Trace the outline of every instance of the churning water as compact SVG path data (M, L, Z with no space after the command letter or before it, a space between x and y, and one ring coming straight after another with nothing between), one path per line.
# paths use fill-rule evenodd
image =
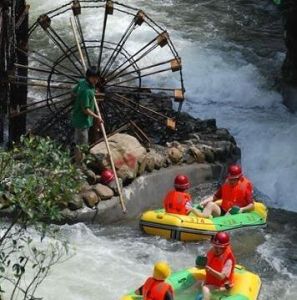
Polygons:
M224 0L130 0L124 2L137 7L142 8L158 21L167 27L183 60L187 97L185 108L197 117L217 119L218 126L228 128L236 138L242 150L242 162L246 173L254 182L258 189L268 197L268 205L297 212L296 196L297 192L295 181L297 170L296 150L297 146L297 120L295 116L288 113L281 103L281 97L276 88L278 79L278 74L284 54L282 43L281 21L278 12L269 1L243 0L230 1ZM168 260L175 270L193 265L196 254L204 252L208 245L187 245L177 242L171 242L153 237L144 237L138 230L136 223L107 226L103 228L97 226L89 227L81 224L61 227L76 251L76 255L68 261L54 268L52 274L39 290L39 294L48 300L117 300L124 292L139 285L151 271L154 262L161 259ZM283 299L297 299L296 234L296 215L278 210L272 210L269 227L264 231L247 231L233 236L234 247L239 261L253 271L259 273L263 281L263 286L260 299L266 300ZM63 0L40 1L30 0L32 20L42 13L63 4ZM87 22L90 36L94 33L93 29L97 18L95 10ZM59 29L65 36L70 29L68 19L60 20ZM40 40L40 46L44 52L50 51ZM117 34L121 27L115 27L110 29Z

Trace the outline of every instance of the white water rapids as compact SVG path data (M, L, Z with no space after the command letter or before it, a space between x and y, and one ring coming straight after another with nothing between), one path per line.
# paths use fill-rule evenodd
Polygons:
M249 48L234 39L229 39L231 29L223 35L218 26L226 19L236 18L242 1L231 2L223 0L214 1L142 0L130 0L125 3L144 9L160 22L166 25L182 58L187 94L185 109L200 118L216 118L218 127L226 127L232 132L242 150L242 162L246 173L253 181L259 190L270 197L269 205L297 212L296 196L297 188L295 181L297 170L297 119L282 106L280 94L271 88L271 81L264 76L269 72L267 68L271 65L272 73L279 66L284 55L281 51L277 51L268 58L261 58ZM202 254L208 245L187 245L144 236L139 231L135 223L103 228L96 226L90 228L81 224L62 227L76 253L72 259L54 268L51 275L39 289L38 294L48 300L117 300L125 292L138 286L150 273L154 262L161 259L169 261L174 270L193 265L197 252ZM270 231L250 234L248 232L239 237L234 236L234 247L240 262L261 275L264 283L260 299L265 300L283 299L295 300L297 296L295 256L292 252L296 247L296 222L287 222L276 212L276 219ZM35 20L38 15L65 3L63 0L42 1L38 0L30 0L31 8L31 19ZM253 1L246 1L246 5L266 14L270 7L262 6ZM66 34L70 29L68 19L60 19L59 29ZM96 18L95 11L87 22L90 36L95 33L93 24ZM212 5L228 7L229 14L223 9L215 12L211 10ZM242 15L245 22L253 22L253 16ZM115 34L122 28L116 27L111 29ZM261 63L266 60L264 71L260 69ZM275 225L279 218L283 220L281 226ZM247 239L246 246L242 248L242 239ZM232 4L237 5L237 10L233 10ZM46 45L41 45L47 52ZM246 51L251 56L245 57ZM253 56L257 63L253 64Z

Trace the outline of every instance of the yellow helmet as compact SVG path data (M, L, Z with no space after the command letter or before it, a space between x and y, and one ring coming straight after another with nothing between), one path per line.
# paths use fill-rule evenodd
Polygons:
M159 280L165 280L171 273L171 269L169 265L165 262L157 262L154 267L153 276L154 279Z

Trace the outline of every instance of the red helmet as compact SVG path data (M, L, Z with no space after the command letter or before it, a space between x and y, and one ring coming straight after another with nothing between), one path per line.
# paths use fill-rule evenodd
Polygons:
M189 178L185 175L177 175L175 179L174 184L175 188L179 190L184 190L189 189L190 185Z
M228 178L231 179L237 179L241 177L243 175L242 172L241 166L237 164L232 164L234 165L230 165L228 169Z
M106 184L108 184L114 180L115 176L112 170L110 169L104 169L106 170L102 171L101 176L101 183Z
M229 246L230 243L230 239L229 234L228 234L225 232L218 232L213 238L212 236L211 242L214 246L221 247L223 248Z

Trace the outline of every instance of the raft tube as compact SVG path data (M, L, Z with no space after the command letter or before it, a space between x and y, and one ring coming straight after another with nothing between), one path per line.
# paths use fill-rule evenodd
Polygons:
M235 268L234 281L234 286L230 289L223 291L217 291L212 293L212 300L257 300L260 291L261 285L261 281L258 275L248 271L243 267L237 264ZM171 285L174 291L176 300L195 300L197 296L202 293L198 289L197 281L204 281L205 277L205 270L196 268L191 268L184 270L173 273L166 281ZM137 295L133 292L126 295L120 300L142 300L144 297Z
M191 213L189 216L167 213L162 209L148 211L142 214L140 221L140 227L146 234L160 236L169 239L184 241L196 241L208 239L220 231L229 231L242 228L251 227L261 227L266 226L267 212L266 206L260 202L255 202L255 206L252 211L243 213L212 218L200 218ZM220 204L221 200L216 203Z

